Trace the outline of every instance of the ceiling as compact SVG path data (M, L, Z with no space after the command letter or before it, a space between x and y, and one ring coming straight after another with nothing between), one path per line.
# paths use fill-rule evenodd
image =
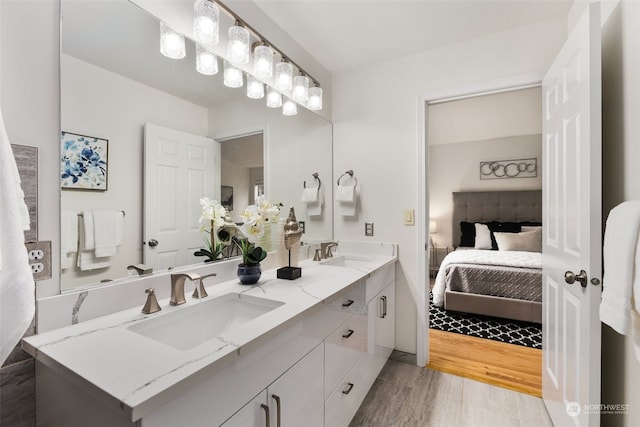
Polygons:
M498 33L552 19L566 18L573 0L346 0L254 0L256 4L326 68L331 72L355 68L370 63L402 57L419 52Z

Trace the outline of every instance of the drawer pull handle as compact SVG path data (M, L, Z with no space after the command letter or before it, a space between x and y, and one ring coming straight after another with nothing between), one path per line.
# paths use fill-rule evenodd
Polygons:
M379 317L382 318L386 318L387 312L387 297L382 295L379 299Z
M280 397L277 395L273 394L272 397L275 400L276 404L276 411L277 427L281 427L281 410Z
M350 307L354 302L354 301L350 299L348 300L347 301L342 303L342 307Z
M348 395L352 390L354 386L354 384L349 382L346 389L342 391L343 394Z
M266 423L266 427L270 427L270 419L269 408L267 405L263 404L260 404L261 408L265 411Z
M346 339L350 338L353 334L354 332L355 331L350 329L346 332L348 333L343 334L342 337Z

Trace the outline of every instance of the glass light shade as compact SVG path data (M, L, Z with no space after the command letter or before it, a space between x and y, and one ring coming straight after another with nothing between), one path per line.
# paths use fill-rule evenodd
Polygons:
M267 93L267 98L266 105L269 107L274 108L278 108L282 106L282 95L274 89L270 87L269 86Z
M317 111L322 109L322 99L323 93L322 88L315 86L310 88L309 89L309 97L308 101L307 106L310 110Z
M289 91L292 89L293 81L293 67L291 63L285 62L280 62L276 64L275 71L275 84L276 88L282 91Z
M261 78L268 78L272 77L273 73L273 61L274 53L273 49L267 46L261 45L257 45L254 50L253 61L253 73L256 77Z
M256 79L256 78L248 74L247 77L247 97L254 99L259 99L265 96L264 84Z
M297 103L290 99L286 99L283 103L282 109L282 113L287 116L292 116L297 114Z
M227 50L227 56L228 60L236 64L246 64L249 62L250 52L250 48L249 43L250 35L248 30L240 26L233 26L228 29L229 39Z
M216 55L211 52L199 44L196 44L196 68L199 73L206 75L213 75L217 74L218 70L218 64Z
M165 56L172 59L180 59L185 57L185 41L184 36L176 32L163 22L161 22L160 25L161 36L160 41L160 51Z
M217 44L219 41L219 8L213 1L207 0L197 0L194 4L194 19L193 32L194 38L197 42L207 44Z
M228 87L235 88L240 88L243 84L243 75L242 71L234 66L229 62L225 60L224 63L224 85Z
M292 96L294 100L301 103L305 103L308 101L309 93L309 78L305 76L297 76L293 78L293 89Z

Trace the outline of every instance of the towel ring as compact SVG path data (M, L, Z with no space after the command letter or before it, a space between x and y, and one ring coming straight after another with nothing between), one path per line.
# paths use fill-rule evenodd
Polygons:
M313 173L312 175L314 178L318 183L318 191L321 187L321 181L318 173ZM306 181L307 180L303 181L303 188L306 188Z
M340 185L340 181L345 175L349 175L355 182L355 186L359 185L358 184L358 182L357 178L354 177L354 173L353 170L349 170L345 172L338 178L337 183L337 185Z

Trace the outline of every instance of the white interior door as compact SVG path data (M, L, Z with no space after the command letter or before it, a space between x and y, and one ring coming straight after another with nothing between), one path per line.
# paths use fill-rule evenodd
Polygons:
M599 426L599 421L601 336L598 309L601 298L601 288L598 284L601 277L602 238L601 229L601 55L599 3L592 3L581 18L543 80L543 224L544 228L543 251L543 397L555 426ZM565 272L579 273L585 271L584 285L579 279L572 284L568 283Z
M203 234L199 229L200 206L199 200L203 197L219 200L220 192L220 144L214 140L191 134L150 124L145 124L144 202L143 247L143 262L157 270L203 261L192 254L204 245Z

